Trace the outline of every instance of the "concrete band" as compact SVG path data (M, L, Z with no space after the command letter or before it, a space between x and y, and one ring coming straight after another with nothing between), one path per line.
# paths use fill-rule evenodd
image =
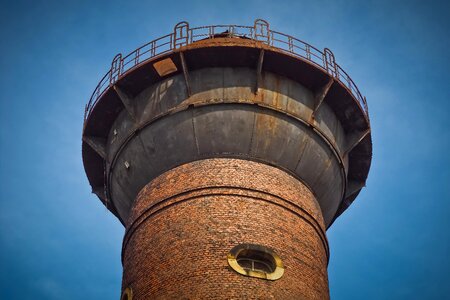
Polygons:
M325 227L320 208L312 193L306 186L289 174L279 169L265 164L245 160L223 159L207 159L182 165L159 176L141 190L134 204L128 221L123 250L123 290L131 287L134 299L177 298L226 299L232 298L329 299L327 274L328 246L325 235ZM282 260L285 268L285 273L280 279L273 281L243 276L230 268L227 261L227 255L232 248L243 243L257 244L273 249Z

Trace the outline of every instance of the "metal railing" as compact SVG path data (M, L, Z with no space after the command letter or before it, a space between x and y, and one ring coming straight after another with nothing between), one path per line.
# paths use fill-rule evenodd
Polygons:
M286 34L269 29L269 23L263 20L257 19L252 26L228 25L215 25L190 28L188 22L180 22L174 28L174 32L154 40L140 47L124 57L120 54L116 55L111 64L111 68L99 82L85 108L84 121L86 121L97 102L106 91L128 72L138 67L150 59L169 53L176 49L204 39L213 39L219 37L237 37L246 38L261 42L266 44L290 55L298 57L311 63L325 71L345 86L359 103L363 109L368 120L368 109L366 99L361 94L356 85L350 77L335 61L333 53L327 48L321 51L305 42Z

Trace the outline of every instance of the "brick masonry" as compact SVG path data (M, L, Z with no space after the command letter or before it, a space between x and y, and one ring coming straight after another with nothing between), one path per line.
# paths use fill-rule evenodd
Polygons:
M133 299L231 299L235 298L258 299L329 299L327 271L328 247L323 219L319 206L310 190L300 181L280 169L264 164L245 160L217 158L202 160L182 165L163 174L146 185L139 193L127 223L122 252L123 274L122 290L129 287L133 290ZM259 244L270 248L281 257L285 268L284 276L275 281L243 276L229 267L226 254L235 246L243 243Z

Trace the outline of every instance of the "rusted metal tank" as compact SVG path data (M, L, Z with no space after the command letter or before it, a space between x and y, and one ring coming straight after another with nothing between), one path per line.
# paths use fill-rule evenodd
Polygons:
M309 202L293 203L305 212L310 205L317 207L318 214L307 213L321 229L304 236L297 234L299 243L292 239L298 229L295 224L278 220L252 230L275 232L290 241L289 245L273 245L268 239L253 240L252 245L270 246L266 253L279 252L289 256L291 244L300 252L325 236L325 230L354 200L364 186L370 166L372 151L369 116L366 101L352 80L335 61L329 48L322 51L293 37L271 30L265 20L256 20L253 26L220 25L191 28L185 21L176 25L173 33L148 43L123 58L121 53L114 58L110 70L99 83L86 107L83 135L83 161L92 190L108 208L127 227L126 242L134 235L137 220L161 201L153 190L164 186L169 198L202 187L202 173L214 177L216 186L222 182L207 170L215 169L215 163L234 165L242 185L235 182L228 189L249 190L248 185L259 176L249 174L245 161L256 164L253 169L269 174L269 167L284 172L278 178L294 178L305 190ZM148 275L132 270L149 258L148 247L166 264L183 262L182 253L190 253L194 248L169 250L158 240L140 238L128 252L124 242L125 255L123 297L138 299L149 297L177 297L184 294L190 297L212 298L244 295L257 298L263 295L285 298L289 296L323 299L328 297L327 270L310 275L324 283L319 287L305 285L299 289L291 288L296 277L286 264L286 272L272 286L260 277L271 278L266 271L248 271L262 276L243 276L234 270L224 256L210 257L212 253L201 251L206 263L186 268L184 274L195 274L220 287L220 293L213 294L212 285L199 286L188 291L185 286L171 287L167 279L178 280L160 272L172 272L158 268L149 271ZM193 240L188 233L194 226L176 214L164 212L174 226L167 239ZM215 248L217 252L229 251L228 246L248 243L249 235L236 240L238 230L230 229L228 238L217 233L205 241L205 247L215 240L224 242ZM263 193L270 192L288 202L281 189L282 184L274 185L262 178L254 190ZM198 232L199 237L213 225L226 231L232 219L235 224L243 221L231 213L227 222L211 223ZM149 217L140 234L155 236L156 221ZM315 262L318 271L324 258L328 259L328 243ZM175 176L176 172L187 172L193 169L200 173L189 177ZM255 282L260 293L250 294L244 288ZM229 210L215 207L211 215L223 216ZM189 215L194 215L202 209L191 203ZM218 197L231 208L232 199ZM166 178L175 178L186 182L180 185ZM233 275L242 280L233 287ZM228 172L222 176L223 182L230 180ZM290 258L280 256L279 260L290 262ZM159 286L146 289L146 283ZM174 205L169 209L183 211ZM225 269L231 276L220 273ZM157 280L160 275L166 284ZM198 218L206 218L200 212ZM143 209L139 203L146 203Z

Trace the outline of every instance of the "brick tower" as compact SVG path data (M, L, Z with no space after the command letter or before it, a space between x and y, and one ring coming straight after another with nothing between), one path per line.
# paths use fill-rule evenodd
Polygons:
M92 190L126 228L122 252L123 274L121 299L227 299L231 298L272 299L329 299L327 272L329 253L326 230L354 200L364 186L370 166L372 151L369 117L366 102L350 77L335 61L329 48L322 51L293 37L271 30L265 20L256 20L253 26L220 25L191 28L185 21L177 24L172 33L148 43L124 57L120 54L114 58L110 69L97 86L86 108L83 135L83 161Z

